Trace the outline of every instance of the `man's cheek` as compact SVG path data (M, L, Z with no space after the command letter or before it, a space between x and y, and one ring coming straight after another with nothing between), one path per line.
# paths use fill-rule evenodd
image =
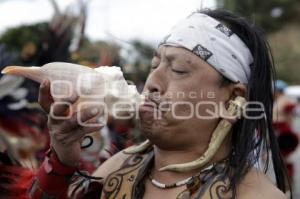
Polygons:
M213 101L199 101L195 106L195 116L199 119L214 119L218 118L219 114L219 111L217 103Z
M177 120L184 120L191 119L194 115L195 112L194 105L192 102L186 101L178 101L173 103L172 104L170 113L171 115L171 117Z

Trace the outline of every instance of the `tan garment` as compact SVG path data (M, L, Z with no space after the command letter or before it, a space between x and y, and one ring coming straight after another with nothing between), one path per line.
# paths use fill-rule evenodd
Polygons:
M104 184L103 188L102 199L142 199L144 192L144 181L148 174L148 171L151 167L153 163L153 151L143 154L136 154L129 157L123 164L120 169L110 174L107 178ZM219 163L215 165L210 169L200 174L199 177L191 179L191 181L187 185L187 189L181 193L178 194L177 199L185 199L194 198L199 199L228 198L232 198L231 191L227 192L228 183L229 181L226 174L228 170L228 160Z

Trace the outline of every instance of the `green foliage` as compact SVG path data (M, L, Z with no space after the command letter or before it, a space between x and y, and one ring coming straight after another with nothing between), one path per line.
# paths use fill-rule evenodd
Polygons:
M140 81L145 82L147 77L150 70L150 66L153 55L154 49L151 45L148 45L148 44L138 40L134 40L131 42L133 49L129 54L129 59L125 60L124 61L125 65L129 66L130 65L132 69L131 74L126 74L126 76L135 82L139 82Z
M281 28L285 24L293 20L299 19L299 0L217 0L219 6L232 11L243 16L247 17L260 26L266 31L269 32L275 31Z
M300 32L300 26L296 24L290 24L275 33L269 34L269 40L273 52L275 64L277 70L277 74L278 78L286 81L292 84L300 84L300 66L299 68L300 60L300 36L299 38Z
M300 50L299 46L300 40L300 25L299 21L300 15L300 0L217 0L219 6L248 18L260 26L267 32L270 44L272 48L278 78L286 81L292 84L300 84L300 69L299 65L300 61Z
M1 35L0 39L0 43L5 43L8 48L8 50L14 51L18 51L20 52L24 44L31 42L37 44L41 43L42 39L42 37L46 32L48 29L48 24L46 23L37 23L39 24L29 25L24 25L17 27L11 28L6 31Z
M148 45L147 44L137 40L134 40L132 43L135 49L139 52L142 57L142 58L146 58L147 60L152 59L153 55L154 49L152 46Z
M113 66L114 64L118 65L120 47L115 44L108 42L104 41L100 41L92 42L87 38L85 36L82 40L81 46L78 52L80 56L79 60L83 60L97 64L101 63L101 54L106 54L111 58L113 62Z

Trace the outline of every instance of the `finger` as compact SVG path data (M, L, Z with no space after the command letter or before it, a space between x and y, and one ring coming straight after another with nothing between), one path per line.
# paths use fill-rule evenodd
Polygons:
M82 126L87 126L98 125L96 124L100 122L97 122L97 121L100 115L102 115L102 113L98 107L89 107L91 108L86 108L81 111L77 113L77 117L78 123Z
M46 80L42 82L39 89L39 93L38 102L42 108L46 113L49 113L52 102L53 104L53 99L51 95L50 88L50 81L48 80Z
M72 144L78 141L81 141L83 137L87 134L97 131L98 131L103 127L78 127L77 129L71 132L67 133L63 133L61 132L57 133L56 132L54 136L57 141L65 145L70 144Z
M93 108L88 108L84 109L79 112L73 114L71 118L67 120L65 120L57 127L61 133L62 132L67 133L73 129L79 128L82 126L84 126L84 122L85 123L94 117L99 113L99 109L95 107L91 107ZM51 121L51 122L55 124L55 121Z
M99 126L97 127L84 127L76 129L73 133L74 136L70 137L70 142L72 143L76 141L82 141L83 137L87 135L88 134L98 131L100 131L103 127L104 126Z
M74 107L73 104L78 100L78 96L74 98L67 99L61 100L63 99L57 100L51 105L50 112L50 114L53 119L57 119L58 120L70 118L74 111L73 108Z

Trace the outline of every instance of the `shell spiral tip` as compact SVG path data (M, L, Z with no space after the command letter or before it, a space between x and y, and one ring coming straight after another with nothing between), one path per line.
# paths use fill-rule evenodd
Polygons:
M2 71L1 69L1 74L6 74L8 71L7 67L6 69L5 67Z

